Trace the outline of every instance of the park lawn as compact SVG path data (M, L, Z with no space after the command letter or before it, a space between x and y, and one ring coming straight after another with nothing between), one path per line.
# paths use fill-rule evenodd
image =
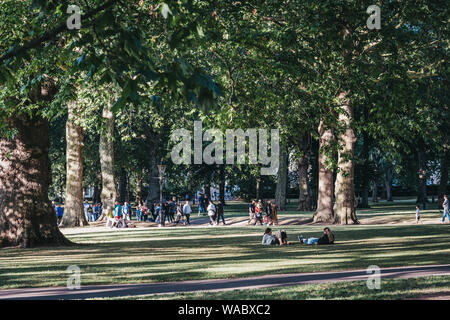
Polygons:
M386 299L391 300L450 295L450 276L432 276L407 279L382 279L380 289L370 290L365 281L357 281L339 282L323 284L312 284L276 287L257 289L249 289L222 291L204 291L170 294L100 298L94 300L166 300L279 300L375 300Z
M78 244L72 247L20 249L6 248L0 250L0 288L56 286L65 286L68 275L65 271L70 264L80 266L82 285L99 284L141 283L170 281L245 277L272 274L344 270L364 268L374 264L383 267L414 265L445 264L450 262L450 250L450 224L422 225L366 225L332 226L338 243L331 246L308 246L297 244L280 247L268 247L260 245L261 237L265 227L233 227L229 226L211 227L203 227L108 229L84 228L65 230L67 237ZM323 226L283 226L293 242L300 233L304 236L320 236Z

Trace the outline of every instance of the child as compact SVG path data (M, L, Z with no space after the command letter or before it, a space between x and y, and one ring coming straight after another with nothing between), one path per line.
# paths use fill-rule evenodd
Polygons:
M416 224L418 224L420 220L420 210L419 205L416 205Z

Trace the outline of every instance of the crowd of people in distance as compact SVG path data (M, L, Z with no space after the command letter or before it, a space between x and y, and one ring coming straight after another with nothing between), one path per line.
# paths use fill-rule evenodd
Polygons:
M190 217L193 211L187 195L186 200L182 202L173 197L170 201L155 202L148 205L146 201L138 204L135 210L137 221L150 222L154 222L161 226L165 226L166 222L173 225L191 225ZM259 225L271 226L278 225L278 221L277 206L269 200L264 202L261 199L257 200L252 200L249 206L249 218L247 224L255 226L259 223ZM221 200L214 202L206 195L200 194L198 200L198 216L202 215L209 216L209 225L214 226L219 225L221 221L226 226L224 214L224 205ZM114 210L106 214L107 218L106 226L115 227L128 227L127 221L131 221L133 214L133 209L129 202L120 203L116 201L114 206ZM91 204L87 201L84 201L84 213L87 221L94 222L98 220L102 215L103 208L102 203ZM304 238L299 235L299 242L306 244L325 244L327 238L329 243L333 243L334 237L328 228L324 228L324 235L320 238ZM272 236L270 227L266 229L264 244L268 244L272 242L280 244L286 244L287 235L283 230L278 232L276 236ZM442 223L445 223L445 217L450 223L450 204L447 195L444 194ZM60 203L56 204L52 200L52 205L57 217L57 224L60 225L64 214L64 208ZM415 219L416 223L420 223L421 215L419 205L416 206ZM278 240L268 240L269 238Z
M258 201L254 200L249 204L249 216L248 225L253 224L255 227L259 221L259 225L278 225L278 221L277 206L269 200L265 201L265 206L260 198Z
M178 225L176 224L190 225L190 216L192 211L189 200L187 200L183 203L177 200L174 196L171 201L156 202L150 205L150 208L148 208L146 203L142 202L137 206L136 211L137 221L154 222L161 226L165 225L166 219L169 224Z
M292 243L288 241L288 237L285 230L278 230L274 236L271 228L266 228L261 243L263 245L291 245ZM305 238L301 235L298 236L298 241L302 244L313 245L317 245L334 244L335 238L334 234L331 232L330 228L326 227L323 232L323 234L320 238L308 237Z

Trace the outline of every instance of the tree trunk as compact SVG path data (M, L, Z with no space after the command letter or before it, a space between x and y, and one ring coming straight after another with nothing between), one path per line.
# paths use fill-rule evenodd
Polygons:
M117 198L117 188L115 183L114 164L114 116L111 110L111 106L109 105L103 109L104 129L100 137L99 149L102 178L102 187L101 198L103 206L102 215L102 220L108 212L114 210L114 203Z
M300 158L297 163L298 167L299 197L297 211L312 211L311 205L311 201L310 190L308 181L309 153L309 135L305 135L300 142L300 150L301 154Z
M443 198L446 193L447 186L448 180L448 173L450 154L450 149L448 148L444 148L444 152L441 161L441 170L440 174L441 174L439 187L438 196L438 208L443 209L443 204L444 198Z
M427 202L426 181L426 170L427 172L425 156L424 145L422 141L419 141L418 146L417 152L418 158L418 179L419 185L417 197L417 203L420 203L424 205L425 208L425 203Z
M385 171L384 180L386 191L386 200L390 202L394 201L393 200L392 195L392 188L393 174L393 170L392 165L389 165L386 169Z
M287 180L287 154L286 147L282 146L280 151L280 160L278 173L277 180L275 198L275 203L279 211L286 211L286 202Z
M220 173L219 192L219 200L223 203L221 204L225 205L225 186L226 182L225 169L224 165L221 165L220 168Z
M261 195L261 182L260 167L258 167L258 175L256 179L256 193L255 191L256 197L254 198L259 199L260 199Z
M354 161L353 161L356 138L353 128L351 126L351 121L353 117L353 110L347 98L347 93L343 92L339 95L340 100L343 102L341 106L342 111L339 116L339 120L343 122L346 128L344 133L342 133L339 140L343 143L342 147L339 151L338 156L338 171L335 184L335 196L336 200L334 209L336 222L342 224L347 224L351 221L356 224L359 223L356 216L356 207L354 181Z
M48 189L51 183L51 169L48 154L50 145L49 136L49 126L48 121L35 114L31 119L25 115L13 116L6 122L17 131L12 139L0 138L0 246L21 246L26 248L45 245L67 245L71 244L58 229L56 214L48 197Z
M153 146L150 146L149 153L150 160L149 181L149 188L146 200L147 200L148 204L155 202L159 202L160 200L160 190L159 173L157 165L158 163L157 154L156 156L155 150Z
M142 187L144 179L144 172L142 172L142 175L138 177L136 188L136 204L138 205L142 203L143 201L143 196Z
M373 182L372 195L372 202L378 202L378 196L377 185L376 181Z
M60 226L63 227L76 227L88 225L84 212L83 199L84 201L83 182L83 152L84 142L83 144L84 135L83 128L76 123L77 116L76 113L76 102L72 101L68 103L68 119L66 123L66 192L64 210L64 214Z
M93 202L96 203L102 202L101 201L101 187L99 183L97 181L94 187Z
M328 157L325 151L330 145L334 137L334 135L331 129L326 129L322 120L321 120L318 128L319 136L319 144L318 167L319 172L318 175L318 190L317 209L313 217L314 222L325 222L330 223L334 222L333 201L333 172L329 168L327 163Z
M125 168L122 167L120 171L119 184L119 201L123 203L123 202L128 201L127 190L128 190L127 185L127 173L125 169Z
M367 174L369 171L369 143L368 139L369 139L368 135L366 131L364 131L363 136L363 152L362 152L364 164L363 163L364 173L362 179L362 201L360 205L360 208L370 208L369 203L369 190L370 186L369 175Z

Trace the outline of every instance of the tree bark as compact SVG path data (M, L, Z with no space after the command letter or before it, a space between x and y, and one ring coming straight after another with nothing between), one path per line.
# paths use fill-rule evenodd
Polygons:
M332 130L326 128L322 120L321 120L318 128L319 136L319 144L318 167L319 172L318 175L318 192L317 209L313 217L313 222L321 222L332 223L334 222L333 199L333 172L328 166L328 157L325 151L330 145L334 137Z
M370 186L369 175L367 174L363 174L362 181L362 201L360 205L361 208L370 208L369 203L369 190ZM364 172L367 173L369 172L369 143L368 139L369 139L368 135L366 131L364 131L363 136L363 151L362 153L364 162L363 166L364 168Z
M109 105L103 108L104 129L100 137L99 149L102 178L102 187L101 198L103 206L102 215L102 220L108 212L114 210L114 203L117 198L117 189L115 181L114 166L114 116L111 110L111 106Z
M66 123L66 192L64 210L64 214L60 226L63 227L76 227L88 225L84 212L83 199L84 201L83 182L83 152L84 142L83 144L84 135L83 128L76 123L77 116L76 113L76 102L72 101L68 103L68 119Z
M125 169L125 168L122 167L120 171L119 184L119 201L123 203L123 202L127 201L128 203L127 189L128 191L127 182L127 173Z
M301 154L300 158L297 163L298 167L297 169L298 171L299 193L299 197L297 211L311 211L311 197L310 193L308 173L309 161L309 142L310 136L306 134L301 140L299 145Z
M48 154L50 145L48 121L35 114L32 118L25 115L15 115L8 119L7 123L17 131L12 139L0 138L0 246L21 246L26 248L47 245L53 246L58 245L67 245L71 244L58 229L56 214L48 197L48 189L51 183L51 169Z
M334 209L336 222L342 224L347 224L351 221L356 224L359 223L356 216L356 205L354 181L354 162L353 160L356 137L353 129L351 126L351 121L353 117L353 109L348 100L346 92L342 92L339 97L342 102L341 108L343 112L340 113L339 120L342 121L345 126L345 132L341 134L340 139L343 144L338 154L338 171L335 184L335 196L336 200Z
M419 185L418 190L417 199L416 203L420 203L424 205L424 207L427 201L426 178L427 169L426 164L425 156L424 145L423 141L419 141L418 144L417 152L418 158L418 181Z
M446 193L448 180L448 173L450 154L450 150L447 146L446 148L445 146L443 155L441 161L441 170L440 174L441 174L439 187L438 196L438 208L443 209L443 204L444 198L443 198Z
M280 152L280 160L278 173L277 180L275 198L275 203L279 211L286 211L286 202L287 180L287 153L286 148L282 145Z
M389 166L385 169L384 180L386 191L386 200L390 202L392 202L393 201L392 192L393 171L392 165L390 163Z
M138 177L136 188L136 204L138 205L142 203L143 201L143 196L142 187L144 179L144 172L142 172L142 175Z
M220 173L219 190L219 200L223 203L221 204L225 205L225 186L226 182L225 169L224 165L221 165L219 171L220 169Z
M378 196L377 185L376 181L373 182L372 195L372 202L378 202Z
M149 204L155 202L159 202L160 198L160 184L158 177L159 177L159 173L157 165L158 163L157 154L156 156L155 150L153 146L150 146L149 153L150 162L149 179L149 188L146 200Z

